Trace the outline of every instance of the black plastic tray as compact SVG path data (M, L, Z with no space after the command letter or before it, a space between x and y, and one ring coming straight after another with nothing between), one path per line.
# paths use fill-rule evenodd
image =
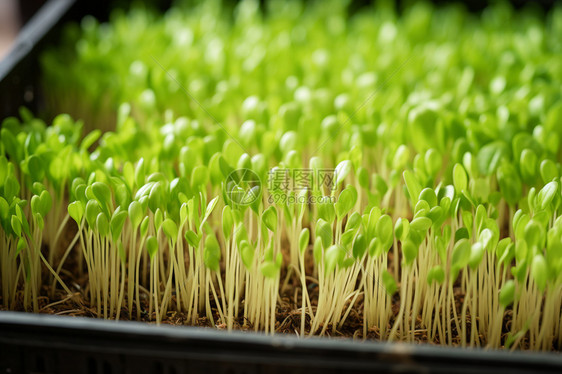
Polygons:
M305 339L284 335L267 336L259 333L229 332L208 328L165 326L158 326L144 323L107 321L77 317L68 317L9 312L0 312L0 372L9 373L173 373L318 373L379 372L414 373L537 373L562 373L562 355L554 353L511 352L446 348L438 346L354 341L340 338L309 338Z
M36 12L20 31L9 52L0 62L0 121L5 117L17 115L19 108L24 105L34 112L38 111L42 104L42 99L38 55L42 47L56 39L57 32L53 26L61 24L63 19L68 15L71 7L75 4L75 0L49 0ZM24 0L21 4L22 8L22 15L29 2Z

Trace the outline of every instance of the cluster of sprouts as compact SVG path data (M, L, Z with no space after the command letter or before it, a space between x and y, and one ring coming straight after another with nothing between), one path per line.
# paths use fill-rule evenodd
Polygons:
M231 329L242 328L272 333L289 329L298 335L338 335L354 326L351 336L392 341L424 341L448 345L549 350L562 348L562 199L560 155L562 120L562 9L555 9L547 16L530 11L518 13L503 4L487 9L479 19L458 6L436 9L420 3L398 12L385 2L353 13L342 3L269 2L263 10L256 1L242 1L232 10L215 0L187 8L179 4L160 16L144 8L116 14L107 25L88 18L68 32L67 46L44 54L42 62L53 108L74 115L58 114L49 126L22 108L20 118L7 118L2 121L0 148L0 249L1 301L3 308L40 312L42 295L54 303L81 295L98 318L166 321L181 314L186 324L197 325L204 316L207 324Z

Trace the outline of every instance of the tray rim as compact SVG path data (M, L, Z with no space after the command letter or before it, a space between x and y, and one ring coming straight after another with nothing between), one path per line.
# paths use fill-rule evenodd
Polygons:
M36 46L45 36L62 18L69 10L76 0L48 0L19 31L7 54L0 60L0 82L7 78L14 69Z
M426 343L421 344L400 342L385 342L337 337L314 337L299 338L298 336L280 333L269 336L262 332L228 331L207 327L160 325L145 322L104 320L94 318L61 316L23 312L0 311L0 342L5 341L5 333L29 330L39 332L40 330L59 331L63 334L73 333L80 334L96 333L109 336L116 335L129 338L150 339L157 339L174 342L214 341L229 345L246 344L283 350L303 349L308 350L335 350L343 353L347 352L361 354L367 353L428 358L442 357L463 359L504 361L512 364L520 361L526 364L551 365L562 367L562 352L542 352L517 350L509 351L500 349L470 348L443 346Z

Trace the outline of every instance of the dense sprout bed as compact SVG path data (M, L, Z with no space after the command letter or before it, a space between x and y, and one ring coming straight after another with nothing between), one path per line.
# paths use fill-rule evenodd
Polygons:
M560 155L562 119L562 8L545 15L531 9L517 12L502 4L473 16L458 6L438 9L419 3L399 13L383 3L349 14L345 2L270 2L261 10L256 1L244 1L232 8L213 0L196 6L176 5L162 16L141 8L115 13L106 25L86 17L79 27L70 27L63 45L41 57L51 110L62 113L48 126L24 109L20 119L6 117L2 124L0 150L0 263L2 308L21 310L266 331L436 343L450 345L556 350L562 348L562 241Z

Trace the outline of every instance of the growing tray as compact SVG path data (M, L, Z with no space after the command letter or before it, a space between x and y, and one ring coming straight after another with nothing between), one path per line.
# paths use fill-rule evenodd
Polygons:
M76 317L67 317L10 312L0 312L0 373L159 373L323 373L373 372L422 373L536 373L562 373L562 356L554 353L488 351L481 349L466 349L398 343L361 342L338 338L314 338L302 339L286 335L267 336L259 333L229 332L206 328L150 325L136 322L115 322Z
M92 319L8 312L0 312L0 373L222 373L308 373L381 372L416 373L524 373L543 372L562 373L562 354L544 353L492 351L394 343L363 342L346 339L313 338L303 339L285 335L267 336L259 333L229 332L207 328L159 326L135 322L116 322ZM57 40L63 23L69 20L79 20L84 14L96 12L100 18L107 17L109 7L107 0L91 5L73 0L49 0L23 28L10 54L0 61L0 118L16 114L20 105L25 105L37 113L43 108L38 57L40 51Z
M20 31L9 52L0 62L0 119L17 114L20 107L25 106L34 112L38 112L43 102L42 97L42 89L40 84L39 63L38 57L42 49L47 45L54 42L64 20L72 16L71 8L75 5L75 0L49 0L28 20ZM21 4L21 13L25 14L24 10L32 8L34 1L24 0Z

